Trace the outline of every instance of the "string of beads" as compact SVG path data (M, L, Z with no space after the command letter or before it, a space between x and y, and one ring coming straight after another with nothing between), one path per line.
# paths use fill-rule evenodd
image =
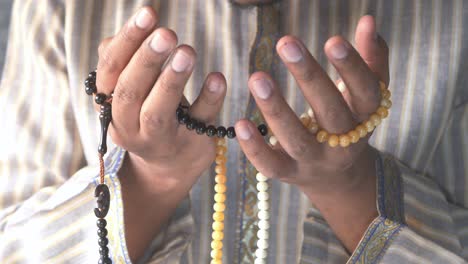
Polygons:
M257 183L256 187L258 192L257 195L258 219L257 244L257 248L255 252L255 257L254 264L265 264L267 256L267 250L269 246L268 242L270 225L269 220L270 216L269 209L269 197L268 188L269 190L268 178L259 172L256 175Z
M357 143L360 139L365 137L373 131L381 123L383 119L387 118L389 114L389 110L392 106L392 102L390 99L391 93L383 82L379 82L379 87L381 95L381 100L380 105L377 109L376 112L370 115L369 119L363 121L353 129L343 134L337 134L331 133L319 127L315 118L313 110L311 108L300 116L300 119L303 125L313 134L315 134L316 140L321 143L327 142L330 147L335 147L340 146L344 148L352 144ZM270 136L269 143L274 146L278 143L278 142L275 136Z
M107 222L105 219L110 207L110 192L108 187L104 181L105 171L103 158L107 151L107 133L109 125L112 119L112 111L111 107L112 95L109 97L101 93L97 93L96 82L96 71L91 71L85 81L85 92L89 95L94 95L95 102L100 105L100 112L99 117L101 128L101 133L100 142L98 148L98 155L100 167L100 184L95 189L94 195L97 199L97 208L93 209L95 214L98 219L96 223L98 228L97 232L100 258L97 264L112 264L112 261L109 257L109 250L108 245L109 241L107 237L108 233L106 228Z
M222 264L222 259L223 253L222 253L224 233L224 220L225 216L224 212L226 207L225 204L227 187L226 186L226 175L227 171L226 166L226 160L227 162L226 154L227 150L226 146L226 142L224 138L220 138L216 140L216 157L215 161L216 165L215 170L216 175L215 178L215 184L214 188L215 192L214 199L215 202L213 207L214 211L213 216L212 230L211 255L211 264Z
M213 125L207 125L203 122L191 117L188 112L188 106L179 105L176 111L176 116L178 121L180 125L185 125L188 130L195 130L197 134L201 135L205 134L210 137L216 136L219 138L223 138L227 136L227 138L232 139L236 137L235 129L231 126L227 128L223 126L216 127ZM266 136L268 132L267 126L265 124L261 124L257 127L259 131L262 136Z

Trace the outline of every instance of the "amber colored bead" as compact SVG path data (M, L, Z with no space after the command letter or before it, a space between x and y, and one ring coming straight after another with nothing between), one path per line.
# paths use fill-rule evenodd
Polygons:
M214 211L217 212L224 212L226 208L225 204L223 203L216 202L213 207Z
M215 240L211 242L211 248L214 249L222 249L223 245L222 241L218 240Z
M225 175L226 173L226 167L223 165L218 165L215 167L215 171L217 174L221 174Z
M387 109L384 107L380 107L377 109L377 113L382 119L387 117L388 115L388 109Z
M214 249L210 252L212 253L210 254L213 259L221 259L222 257L222 250L218 249Z
M225 183L227 179L225 175L219 174L215 176L215 182L218 183L224 184Z
M381 90L382 90L386 89L384 90L388 89L386 88L386 84L384 82L380 81L379 80L379 85Z
M318 142L322 143L328 140L328 133L326 131L322 130L318 132L316 137Z
M224 213L222 212L214 212L213 215L213 220L216 221L223 221L225 217Z
M380 105L380 106L384 107L388 109L391 108L392 104L392 102L388 99L382 99Z
M215 185L214 188L215 192L220 193L225 193L227 188L226 189L226 185L224 184L219 184L219 183Z
M300 117L300 120L303 125L303 126L308 127L311 121L311 119L308 115L304 113L304 115L303 113Z
M217 146L216 152L218 152L215 154L219 155L222 155L226 153L227 149L225 146L223 146L219 145L221 146Z
M221 193L217 193L214 196L214 198L215 202L220 203L221 203L225 202L226 198L225 194Z
M366 127L365 127L361 124L362 125L358 125L355 130L359 133L360 138L364 138L367 134L367 130Z
M217 155L215 159L215 163L218 164L224 164L226 161L226 157L223 155Z
M330 135L328 139L328 143L330 147L336 147L339 143L339 137L336 135Z
M341 147L346 147L350 145L351 141L350 137L346 134L342 135L340 135L339 138L339 143Z
M314 134L318 132L319 128L318 124L316 123L312 123L311 121L311 124L309 126L309 131Z
M366 121L365 121L364 125L368 133L372 132L373 131L375 127L372 121L368 120Z
M222 264L222 260L220 259L212 259L210 263L211 264Z
M215 240L223 240L224 236L224 233L220 231L213 231L212 234L212 239Z
M351 143L355 143L359 141L360 137L359 133L355 130L351 130L353 131L348 132L348 136L350 137L350 141Z
M219 221L215 221L214 223L213 221L212 228L215 231L220 231L224 230L224 223Z
M375 127L379 125L381 122L381 117L377 114L373 114L371 115L369 120L373 123Z
M383 99L390 99L391 95L391 92L389 90L385 89L381 91L381 95Z

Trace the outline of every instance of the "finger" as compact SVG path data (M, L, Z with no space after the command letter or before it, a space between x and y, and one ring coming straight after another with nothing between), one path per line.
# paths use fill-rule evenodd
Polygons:
M298 83L305 97L313 109L319 125L326 130L332 133L342 133L346 132L355 125L352 114L342 96L335 86L333 82L326 73L298 39L291 36L285 36L279 40L276 48L281 58Z
M191 116L195 118L200 121L208 123L214 122L223 104L223 100L225 96L226 92L226 81L222 73L210 73L207 77L205 81L202 89L200 94L193 104L190 109Z
M240 120L235 125L235 129L238 141L245 155L258 171L270 178L275 178L287 181L288 176L287 172L292 171L290 168L292 167L294 163L292 159L285 154L274 150L267 145L263 138L257 130L254 124L247 120Z
M139 131L139 117L142 104L152 88L160 74L162 66L169 56L172 51L176 46L177 42L177 37L175 33L170 30L162 28L158 28L141 46L137 51L119 77L114 93L113 102L113 114L114 118L113 123L117 130L125 129L131 134Z
M140 46L146 37L149 35L156 24L157 18L155 11L149 7L144 7L138 11L138 13L133 16L129 20L107 46L105 49L101 47L98 49L103 51L99 55L99 59L97 69L97 86L100 93L110 94L114 89L119 75L126 66L136 51Z
M359 121L362 121L368 118L371 113L375 112L379 105L380 101L380 97L379 82L377 77L363 60L357 51L345 40L341 37L337 36L329 39L326 43L324 49L329 60L337 70L347 87L350 99L350 106L354 114L358 116Z
M356 29L355 36L355 40L357 49L359 53L363 59L367 64L372 71L376 73L380 80L384 82L388 85L389 79L389 51L388 47L385 42L378 34L376 29L376 25L374 17L368 15L362 17L359 21Z
M317 149L317 145L313 146L314 142L313 137L302 124L285 100L269 75L262 72L255 72L250 78L248 84L258 106L272 131L285 151L295 160L306 160L312 158Z
M170 59L156 83L143 104L140 116L140 131L147 135L153 135L162 133L166 133L168 128L176 128L177 121L174 117L178 106L182 99L185 85L192 72L196 55L195 51L189 46L183 45L178 47Z

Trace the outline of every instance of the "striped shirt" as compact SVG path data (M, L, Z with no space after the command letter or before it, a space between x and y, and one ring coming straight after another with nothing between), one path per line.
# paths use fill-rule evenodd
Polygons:
M199 55L194 72L186 87L185 94L190 102L196 98L204 78L209 72L219 71L225 74L228 84L228 94L218 121L220 125L230 125L242 117L255 118L256 111L246 87L248 76L253 70L266 69L273 73L291 107L299 114L308 107L292 77L274 55L275 38L287 34L295 35L304 41L314 56L335 80L338 76L326 59L322 47L329 37L338 33L352 41L357 21L364 14L376 16L378 31L390 46L390 88L394 102L389 118L378 127L370 142L380 152L376 165L379 217L372 222L354 252L347 252L320 214L295 187L275 181L271 181L271 210L268 263L464 263L468 256L468 101L466 54L468 50L468 2L460 0L429 0L425 1L381 0L372 1L306 0L281 1L269 6L241 8L225 0L192 1L186 0L99 0L17 0L13 6L8 48L0 91L0 121L3 128L0 133L0 263L95 263L98 258L93 192L98 180L97 154L99 123L92 102L84 92L83 82L89 70L97 65L97 49L101 40L116 33L130 16L143 5L152 5L159 13L161 25L175 30L180 42L192 45ZM142 263L209 263L212 205L214 179L212 170L208 170L192 189L190 198L181 203L169 222L148 248ZM253 263L255 248L256 202L251 171L236 141L229 141L224 256L224 263ZM126 151L110 143L112 150L106 158L106 181L113 193L108 218L111 256L115 263L130 263L125 241L120 183L117 174ZM352 227L353 219L346 219Z

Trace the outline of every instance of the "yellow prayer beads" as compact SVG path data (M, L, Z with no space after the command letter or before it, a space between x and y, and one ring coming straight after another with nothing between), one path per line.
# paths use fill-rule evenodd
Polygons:
M324 130L319 128L315 121L314 115L312 109L309 109L307 113L310 119L305 118L303 113L300 119L304 126L308 128L312 133L316 134L316 140L321 143L327 142L330 147L336 147L338 146L345 147L358 142L360 138L364 138L369 134L388 116L388 112L392 105L392 101L390 99L391 93L383 82L380 82L381 101L379 107L376 112L370 115L369 119L356 126L356 128L343 134L332 134Z
M225 217L224 212L226 208L225 202L226 198L225 192L227 188L226 185L226 160L227 162L226 153L227 151L225 139L223 138L221 139L217 139L216 153L217 153L215 160L216 165L215 170L216 173L215 180L216 183L214 187L215 192L214 199L215 202L213 206L214 213L213 214L212 232L211 253L211 264L222 264L222 251L223 245L222 241L224 237L224 221Z

